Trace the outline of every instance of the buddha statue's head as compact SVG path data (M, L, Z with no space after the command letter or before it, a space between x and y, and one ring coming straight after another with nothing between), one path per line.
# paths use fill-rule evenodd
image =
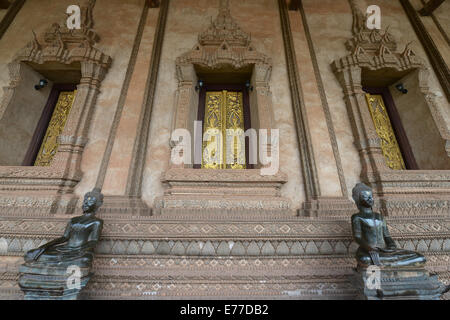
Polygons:
M98 208L103 204L103 194L102 194L100 189L95 187L92 191L85 194L82 207L83 211L85 214L90 213L95 213Z
M374 203L372 189L363 183L359 183L353 188L352 193L352 197L359 209L360 208L372 208L372 207Z

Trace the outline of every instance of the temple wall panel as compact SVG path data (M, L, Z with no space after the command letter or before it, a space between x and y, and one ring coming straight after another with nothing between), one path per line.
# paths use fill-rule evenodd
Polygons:
M290 12L290 21L297 58L297 64L299 68L301 84L305 103L307 107L307 113L314 152L319 178L320 187L322 196L333 196L337 197L342 196L336 164L333 152L324 111L320 97L320 93L317 85L317 81L312 63L304 28L302 23L300 14L297 12Z
M350 121L343 98L342 88L338 82L330 67L330 63L335 59L346 54L345 42L351 35L351 26L352 16L350 7L347 1L336 1L328 0L324 1L323 6L317 6L316 2L312 0L307 0L303 2L305 12L309 26L311 35L316 51L316 55L320 72L322 77L327 100L330 108L331 116L335 125L335 131L349 194L351 194L352 187L360 180L359 176L361 169L361 164L359 160L359 155L354 144L354 138Z
M303 3L316 53L320 71L324 83L324 87L334 123L336 124L335 130L349 193L356 182L360 180L361 165L359 155L354 143L355 139L351 128L351 124L344 100L342 89L330 67L330 63L337 58L348 55L345 45L346 40L351 37L352 19L351 10L348 1L324 1L321 6L317 6L314 0L305 0ZM381 0L376 3L381 9L381 26L383 30L389 25L389 30L398 43L398 49L401 53L408 42L413 41L413 47L417 55L423 58L430 69L429 86L430 92L436 95L438 106L443 115L447 114L448 104L441 87L431 67L426 54L409 21L400 3L393 1ZM361 1L357 3L362 11L373 3L369 1Z
M116 135L103 187L105 194L112 195L123 195L126 187L127 179L133 153L133 147L136 135L140 134L137 130L139 119L144 103L144 97L151 58L154 38L159 9L155 8L149 10L138 51L136 58L136 64L130 80L130 84L128 89L122 113Z
M160 181L161 174L168 168L170 153L169 144L175 104L175 92L177 88L177 83L175 71L175 58L192 49L197 42L197 35L207 28L210 23L210 17L216 16L218 4L210 1L187 1L173 0L170 5L162 55L152 120L148 153L143 185L143 199L151 206L154 198L163 194L163 187ZM249 0L244 2L233 0L230 2L231 14L244 31L251 33L252 41L256 50L265 54L273 59L272 77L270 83L274 108L275 128L280 128L280 170L289 176L289 181L282 187L282 195L292 200L293 209L298 209L304 199L304 194L301 173L297 138L295 130L286 69L285 57L277 2L273 0Z
M450 127L450 106L436 75L432 67L429 59L425 51L400 3L395 1L382 0L379 5L382 12L382 27L385 28L390 25L389 30L397 41L398 49L401 53L408 43L412 42L411 46L419 57L423 60L425 65L429 70L428 84L431 95L435 97L436 104L436 108L443 118L443 122L448 131ZM440 141L435 141L433 144L442 150L436 151L435 155L441 154L445 156L445 145ZM418 95L418 82L414 81L410 88L405 87L410 93ZM439 162L441 169L448 169L448 158L441 161L437 160L433 160L435 167ZM442 48L441 55L445 56L445 52L449 45L436 43L438 48ZM420 111L425 114L430 112L430 106L427 110ZM433 135L434 127L431 128L430 136ZM433 118L435 126L437 121ZM422 108L428 108L424 104ZM430 121L428 116L426 121ZM416 106L417 111L420 109ZM419 100L424 101L423 98ZM407 126L405 122L402 123Z
M93 14L95 23L94 27L100 38L100 42L95 46L112 57L113 63L101 86L88 135L89 140L83 153L82 164L83 178L76 188L76 193L82 195L95 184L113 119L119 98L137 29L140 15L142 11L144 0L133 0L124 2L119 0L97 0ZM32 29L38 35L38 41L45 31L54 22L64 23L66 8L74 2L67 0L56 1L46 0L31 0L26 2L20 11L0 42L0 87L8 86L10 80L8 74L7 65L13 58L15 53L25 46L32 38ZM4 93L0 92L0 100Z
M102 38L97 47L112 57L113 63L104 80L100 89L100 93L98 98L89 133L89 141L84 151L82 164L83 178L77 187L76 193L80 196L89 190L95 185L99 168L101 164L107 141L113 121L130 57L143 5L143 0L122 1L118 0L97 0L96 6L94 10L95 29Z
M401 4L397 1L381 0L376 2L381 9L382 19L382 29L389 27L389 31L397 43L397 51L402 52L405 47L408 43L412 42L412 47L417 55L424 60L425 66L430 69L429 82L429 91L436 96L437 103L440 110L443 114L448 113L449 105L441 86L437 78L426 53L409 20ZM445 44L440 45L435 44L440 48L444 49L449 47ZM447 126L450 127L450 118L447 118ZM371 4L371 1L366 1L367 6ZM361 8L366 7L361 4ZM441 53L444 57L444 54L441 50Z

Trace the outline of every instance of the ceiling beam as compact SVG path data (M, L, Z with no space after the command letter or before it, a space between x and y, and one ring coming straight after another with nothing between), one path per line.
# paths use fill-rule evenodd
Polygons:
M445 0L429 0L419 12L422 16L427 16L429 15L442 4Z

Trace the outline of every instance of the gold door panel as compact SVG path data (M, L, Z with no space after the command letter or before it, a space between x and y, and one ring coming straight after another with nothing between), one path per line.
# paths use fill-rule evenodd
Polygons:
M61 91L50 121L45 135L36 159L34 165L35 166L49 166L55 155L58 149L59 145L57 139L62 132L65 126L66 122L74 101L76 91Z
M402 170L406 169L403 157L400 149L385 106L381 95L374 95L366 94L366 97L368 105L376 131L381 140L381 144L382 152L385 158L388 167L394 170Z
M233 92L224 90L222 91L210 91L206 92L204 128L203 130L204 136L203 149L202 168L211 169L246 169L245 158L244 121L243 102L243 97L242 92Z

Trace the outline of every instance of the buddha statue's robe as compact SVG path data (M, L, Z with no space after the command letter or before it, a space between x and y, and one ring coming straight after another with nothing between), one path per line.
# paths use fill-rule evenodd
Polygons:
M91 267L94 256L94 248L99 238L101 232L102 224L101 220L93 217L87 217L82 216L74 218L68 223L63 237L56 239L45 245L28 253L25 258L27 266L36 268L43 267L67 267L72 265L76 265L80 267ZM34 257L36 253L38 256Z
M424 256L416 252L396 248L395 243L390 236L384 217L378 213L362 213L360 212L352 216L352 228L354 239L360 246L356 252L356 256L359 266L364 267L371 265L378 264L384 266L398 267L401 266L423 266L426 261Z

